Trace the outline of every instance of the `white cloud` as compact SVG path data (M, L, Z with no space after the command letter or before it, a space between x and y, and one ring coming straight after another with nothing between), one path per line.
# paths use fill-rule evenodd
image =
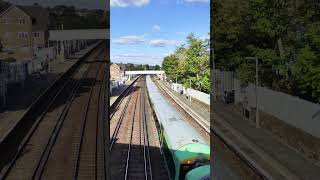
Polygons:
M150 0L111 0L110 3L111 7L121 7L136 6L143 6L149 4Z
M165 57L168 56L172 55L174 52L171 51L164 54Z
M161 30L160 26L156 25L155 24L152 28L153 31L160 31Z
M124 36L112 39L112 43L117 44L125 45L134 44L144 44L149 45L155 47L164 47L172 45L176 46L181 44L181 42L176 40L160 39L155 39L147 40L145 39L145 35L141 35L143 36Z
M111 59L112 62L121 63L121 62L124 63L143 64L147 64L152 65L161 64L162 61L164 57L160 55L149 55L142 53L134 53L130 54L121 54L111 55L110 59Z
M200 39L205 40L209 40L210 39L210 35L208 34L206 34L201 37L200 38Z
M144 37L142 36L122 36L124 37L120 37L111 41L114 43L119 44L140 44L145 42Z
M186 32L182 32L180 31L175 33L178 35L183 35L184 36L188 34Z
M164 47L170 45L179 45L180 43L179 41L173 40L157 39L153 40L152 40L148 43L152 46L159 47Z

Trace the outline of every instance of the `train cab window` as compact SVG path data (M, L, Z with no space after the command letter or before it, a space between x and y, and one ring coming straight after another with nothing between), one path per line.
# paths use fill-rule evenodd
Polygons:
M191 164L182 164L180 167L179 180L184 180L186 175L191 169Z
M175 167L171 152L170 151L168 147L166 142L164 140L163 143L163 150L166 161L170 174L171 179L174 179L175 175Z
M210 163L211 162L207 159L199 159L201 160L196 160L191 164L181 164L180 167L179 180L184 180L187 173L192 170L198 167L206 165Z

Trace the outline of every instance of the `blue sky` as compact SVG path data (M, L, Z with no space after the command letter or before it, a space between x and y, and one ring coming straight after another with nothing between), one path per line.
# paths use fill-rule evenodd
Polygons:
M210 21L209 16L210 11L209 0L111 0L111 22L110 26L111 30L111 62L124 63L147 64L151 65L160 64L165 56L173 52L177 46L185 43L188 34L193 33L198 37L203 38L208 38L208 35L210 26L209 21Z

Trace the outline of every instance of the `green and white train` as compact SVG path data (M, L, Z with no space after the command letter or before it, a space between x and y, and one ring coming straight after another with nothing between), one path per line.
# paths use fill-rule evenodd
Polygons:
M162 152L164 153L165 158L170 174L170 180L205 180L210 179L210 147L196 130L188 124L176 110L169 103L162 95L149 75L147 77L147 87L150 99L158 121L158 129Z

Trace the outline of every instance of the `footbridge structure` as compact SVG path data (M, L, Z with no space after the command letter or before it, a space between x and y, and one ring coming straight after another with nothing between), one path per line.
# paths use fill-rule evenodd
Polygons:
M73 30L49 30L49 44L54 47L56 53L61 61L64 61L65 57L67 57L75 52L77 52L84 48L85 48L94 41L99 40L109 40L110 38L110 29L77 29Z
M129 78L129 79L134 76L139 75L156 75L161 79L163 79L165 76L165 71L159 70L147 70L143 71L125 71L125 75L130 77Z

